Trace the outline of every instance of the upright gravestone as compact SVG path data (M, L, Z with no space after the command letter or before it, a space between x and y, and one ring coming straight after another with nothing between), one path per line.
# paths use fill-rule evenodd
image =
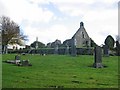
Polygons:
M105 56L109 56L109 50L107 45L104 45L103 48L103 55Z
M69 47L66 43L65 54L68 55L69 53Z
M54 50L54 54L58 54L58 45L56 45Z
M103 68L102 61L102 50L100 46L96 46L95 49L94 53L95 51L94 58L94 62L93 67L98 68Z
M20 62L20 57L21 56L17 55L15 57L15 64L19 64Z
M76 40L75 39L71 39L71 54L72 56L76 56Z
M20 56L18 55L16 55L15 58L15 60L20 60Z

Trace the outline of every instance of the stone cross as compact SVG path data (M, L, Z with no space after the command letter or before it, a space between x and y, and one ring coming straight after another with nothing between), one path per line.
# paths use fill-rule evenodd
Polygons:
M100 46L96 46L95 49L94 53L95 51L94 58L94 62L93 67L98 68L103 68L102 61L102 50Z
M76 56L76 45L75 47L76 41L73 39L71 39L71 54L72 56Z
M36 37L36 44L35 48L38 49L38 37Z

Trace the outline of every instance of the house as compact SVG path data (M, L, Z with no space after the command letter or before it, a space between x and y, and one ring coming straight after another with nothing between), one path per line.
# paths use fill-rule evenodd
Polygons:
M7 46L8 49L14 49L12 50L20 49L21 47L21 49L25 48L25 41L21 39L17 38L12 38Z

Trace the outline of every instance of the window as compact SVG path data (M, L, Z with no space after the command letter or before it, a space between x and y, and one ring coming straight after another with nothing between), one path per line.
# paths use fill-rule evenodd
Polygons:
M82 33L82 38L85 38L83 31Z

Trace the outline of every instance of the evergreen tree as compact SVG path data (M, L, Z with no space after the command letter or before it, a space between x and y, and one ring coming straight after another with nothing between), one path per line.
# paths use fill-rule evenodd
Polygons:
M113 49L115 42L115 41L111 35L108 35L105 40L104 42L106 46L107 45L109 49Z
M34 48L36 48L36 43L38 43L38 48L44 48L45 46L45 44L41 42L37 41L34 41L33 44L32 42L30 46Z

